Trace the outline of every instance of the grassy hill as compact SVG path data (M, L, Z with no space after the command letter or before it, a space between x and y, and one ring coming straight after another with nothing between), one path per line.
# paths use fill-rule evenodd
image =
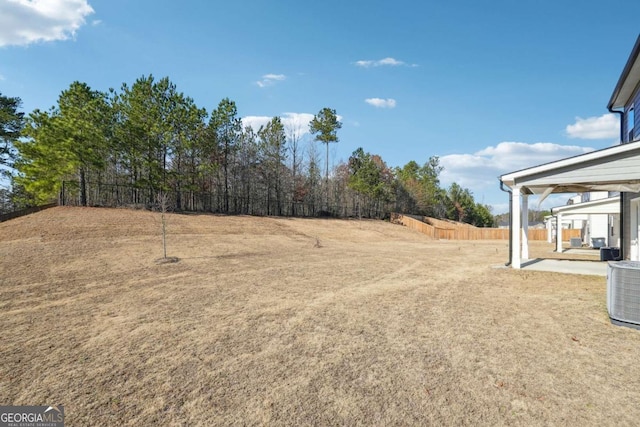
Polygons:
M379 221L170 215L168 223L168 255L180 258L178 263L157 264L162 252L159 215L144 211L58 207L0 224L0 361L0 402L16 405L65 404L68 425L220 425L243 424L312 425L617 424L634 424L640 416L639 332L609 325L605 307L604 278L494 269L507 258L506 242L433 241L403 227Z

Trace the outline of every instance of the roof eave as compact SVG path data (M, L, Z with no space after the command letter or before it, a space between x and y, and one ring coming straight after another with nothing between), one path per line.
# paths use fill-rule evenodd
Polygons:
M500 180L507 185L511 186L515 185L518 180L531 175L555 169L559 167L569 166L591 160L609 156L620 153L636 150L640 148L640 141L636 141L628 144L614 146L581 154L532 167L508 173L500 176Z
M627 103L638 83L638 72L640 72L640 63L637 62L640 55L640 35L639 35L615 88L613 92L607 107L610 111L616 109L623 108ZM629 78L632 75L632 70L636 76L636 80L629 92L628 84Z

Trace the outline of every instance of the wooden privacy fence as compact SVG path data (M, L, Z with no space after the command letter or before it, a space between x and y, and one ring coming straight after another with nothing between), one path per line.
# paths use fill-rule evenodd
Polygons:
M391 216L391 222L403 225L420 232L434 239L453 240L509 240L509 229L489 228L480 228L467 224L456 223L451 221L439 220L432 218L426 218L422 221L402 214L393 213ZM528 229L528 239L542 241L547 240L547 229ZM581 237L581 230L577 229L562 229L562 241L568 241L571 237Z

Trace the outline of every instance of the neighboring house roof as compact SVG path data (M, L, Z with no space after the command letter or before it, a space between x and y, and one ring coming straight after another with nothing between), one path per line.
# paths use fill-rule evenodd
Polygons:
M562 225L571 224L575 221L585 221L589 218L586 216L583 217L579 215L562 215ZM557 220L557 215L549 215L545 217L545 225L551 224L552 227L555 227Z
M640 192L640 141L611 147L502 175L500 181L512 188L519 187L524 194L538 194L544 197L551 193L568 193L594 191L617 191Z
M640 80L640 36L639 36L630 55L608 104L608 110L624 108L633 94Z
M555 215L560 213L564 216L575 215L604 214L620 214L620 196L616 196L614 197L570 205L565 205L551 208L551 212Z

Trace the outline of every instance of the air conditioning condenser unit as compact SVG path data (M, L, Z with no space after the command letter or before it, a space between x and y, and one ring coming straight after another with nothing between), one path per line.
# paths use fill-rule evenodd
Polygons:
M608 264L607 275L607 309L612 323L619 325L633 327L640 330L640 262L634 261L624 261L614 262L610 261Z

